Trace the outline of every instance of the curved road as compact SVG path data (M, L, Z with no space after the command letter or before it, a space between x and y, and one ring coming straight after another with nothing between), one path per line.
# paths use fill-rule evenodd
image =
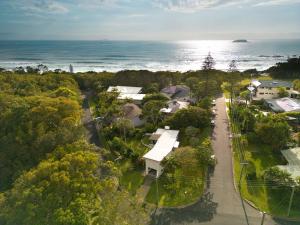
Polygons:
M153 213L151 224L154 225L172 225L178 224L201 225L260 225L262 217L261 213L242 201L239 194L235 189L232 168L232 154L230 144L229 134L228 119L226 114L225 99L221 97L216 100L216 107L217 115L215 121L215 125L212 143L215 155L218 163L208 179L206 192L202 198L195 204L181 209L158 209ZM286 222L277 220L277 221L268 216L266 216L264 225L274 225L278 224L282 225L289 224L298 224L296 223Z

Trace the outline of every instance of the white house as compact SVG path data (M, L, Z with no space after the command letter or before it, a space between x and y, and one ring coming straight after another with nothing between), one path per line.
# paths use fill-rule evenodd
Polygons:
M269 107L275 112L300 112L300 99L294 99L286 97L285 98L273 99L267 99L265 100L265 104Z
M157 131L156 132L152 134L151 139L156 141L156 142L153 148L142 157L145 159L145 174L147 175L149 174L154 176L157 178L161 175L163 171L163 167L161 164L164 158L171 154L171 153L173 149L178 147L179 146L179 142L177 140L179 132L178 130L170 130L166 128L167 129L157 129Z
M107 90L107 92L112 92L114 91L119 92L118 100L119 99L121 100L130 99L136 102L136 103L140 103L140 101L142 101L145 96L145 94L141 94L142 88L143 87L139 87L123 86L110 86Z
M250 90L252 94L252 99L254 100L271 99L278 98L278 92L279 92L278 88L284 88L289 94L288 98L289 97L294 98L298 98L300 97L300 93L293 89L293 85L292 82L275 80L253 80L252 79L251 84L248 88L248 90Z
M298 177L300 177L300 147L298 147L296 148L290 149L281 151L283 155L288 162L288 165L281 166L281 165L277 167L291 174L291 177L294 179Z

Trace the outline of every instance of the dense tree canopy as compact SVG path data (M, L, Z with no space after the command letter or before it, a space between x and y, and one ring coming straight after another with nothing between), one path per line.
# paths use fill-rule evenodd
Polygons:
M290 58L286 61L288 62L280 62L275 65L276 66L271 67L267 70L265 71L270 73L272 77L277 78L299 78L300 76L300 58Z
M0 196L0 223L10 225L21 224L43 225L41 224L56 225L86 225L90 224L117 225L125 225L130 224L137 225L145 223L147 219L145 211L128 193L118 190L118 180L116 176L116 170L112 163L103 163L96 152L81 150L70 150L74 146L69 146L65 153L64 149L60 148L57 153L52 155L46 160L41 162L38 166L19 177L14 184L13 188Z
M258 136L263 143L268 144L272 147L272 149L279 151L284 147L285 147L291 136L291 132L290 130L291 128L285 120L279 116L268 116L270 117L265 117L259 121L255 124L255 131Z
M33 75L27 74L26 76L22 76L14 74L0 74L0 92L4 93L22 96L42 95L49 94L49 92L52 92L61 87L65 87L76 94L79 94L77 82L69 75L65 74L60 74L50 75L52 74L44 75Z
M77 101L72 100L65 98L53 98L36 96L26 97L14 97L6 95L0 95L0 104L1 108L0 115L0 160L1 170L0 168L1 189L7 187L12 181L23 169L27 169L35 165L57 146L63 144L72 142L78 139L82 133L82 129L80 125L81 109Z
M167 119L166 124L170 124L172 128L177 129L181 129L185 128L189 126L193 126L197 128L202 128L208 126L210 121L210 112L207 110L203 109L199 107L192 106L187 109L183 109L176 112L174 115Z

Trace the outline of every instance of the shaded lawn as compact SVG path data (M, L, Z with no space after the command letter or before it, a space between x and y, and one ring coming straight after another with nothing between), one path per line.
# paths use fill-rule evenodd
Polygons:
M128 191L134 195L135 195L138 188L143 184L144 180L144 176L142 175L143 171L141 170L129 170L124 173L123 174L120 179L120 185L126 188Z
M180 185L175 185L168 183L166 177L166 172L154 182L153 182L146 198L146 202L156 204L158 200L158 206L162 207L173 207L182 206L193 203L199 199L202 195L204 190L205 174L204 170L199 167L199 173L195 174L192 177L188 177L179 175L177 179L184 179L184 182L180 182ZM166 187L169 187L172 186L172 191ZM178 170L177 172L180 174L180 170Z

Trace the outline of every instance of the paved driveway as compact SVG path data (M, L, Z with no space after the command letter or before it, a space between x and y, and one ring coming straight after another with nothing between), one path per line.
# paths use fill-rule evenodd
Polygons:
M210 177L207 190L202 199L193 205L180 209L157 209L153 215L151 223L153 225L171 225L175 224L204 225L260 225L262 216L260 213L247 204L243 202L234 187L233 181L232 162L232 155L230 146L228 122L225 107L225 99L221 97L216 100L216 109L217 115L215 121L215 128L213 132L213 139L212 143L215 155L218 162ZM296 223L288 223L281 221L275 221L271 218L267 216L264 225L270 225L279 224L283 225L288 224L298 224Z

